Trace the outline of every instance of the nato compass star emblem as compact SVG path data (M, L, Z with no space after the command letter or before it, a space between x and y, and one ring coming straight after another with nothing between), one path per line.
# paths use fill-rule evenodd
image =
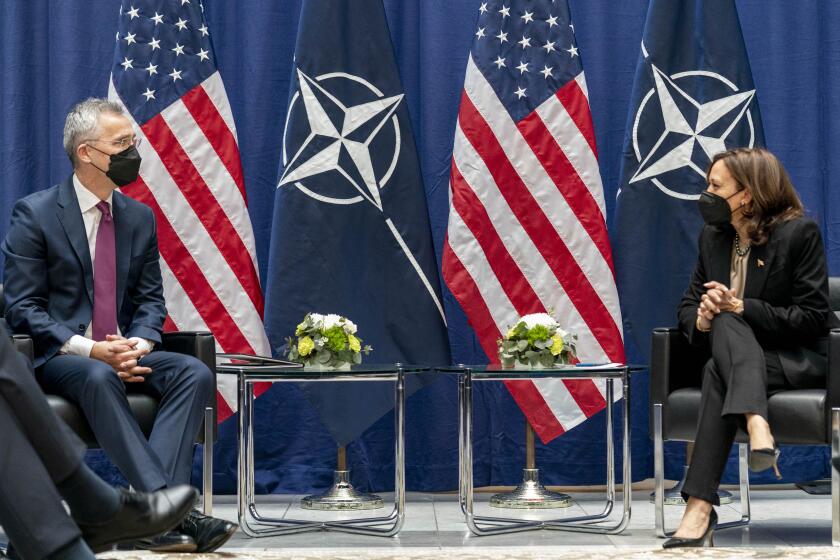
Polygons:
M325 74L314 79L297 69L299 89L292 98L284 134L283 152L284 172L277 187L292 184L309 196L321 201L336 204L353 204L365 200L382 212L380 190L385 187L397 163L401 146L399 121L394 113L403 98L402 94L388 97L364 79L344 73ZM332 79L350 80L368 90L371 100L349 107L319 83ZM392 156L385 170L378 169L371 155L371 146L387 124L391 124L393 144ZM298 102L302 102L309 131L292 157L288 157L287 148L295 139L289 137L289 122ZM344 179L336 190L334 177L317 177L335 172ZM352 187L350 194L343 194L347 187Z
M629 183L649 180L665 194L679 199L696 200L705 188L705 171L713 156L727 149L727 145L745 145L753 147L755 134L749 106L755 97L755 90L743 91L722 75L709 71L687 71L668 75L652 63L654 86L643 98L635 117L632 132L633 149L639 164ZM640 141L639 128L661 130L651 145ZM703 92L711 98L702 101L687 93L688 86L698 86L690 90ZM686 176L685 167L694 172ZM642 44L644 57L649 56Z
M395 113L403 98L403 94L386 97L384 93L364 78L343 72L335 72L312 77L297 68L298 88L290 101L283 138L283 157L284 171L276 187L293 186L317 202L338 205L350 205L367 202L376 209L434 302L444 323L446 319L442 305L430 281L391 219L385 216L381 192L387 185L398 163L402 143L399 120ZM362 102L349 103L339 98L333 91L339 91Z

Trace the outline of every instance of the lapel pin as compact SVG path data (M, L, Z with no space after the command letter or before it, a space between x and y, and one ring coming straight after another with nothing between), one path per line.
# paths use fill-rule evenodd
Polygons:
M764 267L765 264L763 260L759 259L757 259L757 267L761 268Z

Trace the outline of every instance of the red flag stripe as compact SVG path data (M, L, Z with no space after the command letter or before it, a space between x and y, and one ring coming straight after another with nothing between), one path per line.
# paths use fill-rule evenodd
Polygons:
M182 101L193 118L235 182L242 196L243 201L247 203L247 198L238 148L235 138L205 90L201 85L194 88L180 99Z
M557 145L537 112L533 112L519 122L517 126L549 176L568 203L575 216L589 235L611 270L613 270L611 251L604 220L598 205L564 153Z
M214 292L190 253L186 249L142 178L138 178L136 182L127 188L129 196L149 206L155 214L161 256L178 280L184 290L195 305L197 311L214 334L220 345L227 352L255 353L252 348Z
M250 255L241 238L226 215L221 209L204 181L163 118L160 113L140 127L153 148L158 154L168 173L178 185L184 196L207 231L215 232L212 236L215 245L230 267L234 271L244 290L261 316L263 315L263 302L260 288L256 280L258 276Z
M458 213L481 247L488 262L508 297L519 315L546 311L539 298L523 275L518 265L507 251L504 244L493 225L484 206L462 176L453 158L451 174L452 198L453 209Z
M466 137L487 166L507 203L525 229L552 270L576 309L586 309L587 313L582 315L591 332L608 356L623 355L620 333L613 318L575 259L534 198L506 156L493 131L485 121L465 92L462 98L459 121Z
M480 344L491 363L498 364L497 343L500 333L475 282L452 249L447 238L444 244L443 261L443 272L445 281L464 310L472 327L476 332ZM542 440L546 442L563 433L564 429L559 423L550 408L534 385L528 381L521 382L505 382L506 386Z
M554 413L534 383L530 381L505 381L505 385L533 428L543 443L547 443L565 432L564 428L558 421Z
M452 248L447 237L444 243L442 262L443 262L443 273L445 281L466 313L470 324L475 331L480 344L486 356L490 359L491 363L498 363L496 341L499 336L499 330L486 304L472 278Z
M527 403L530 408L522 408L540 437L546 442L563 432L563 423L573 426L586 418L579 407L575 405L574 398L580 398L585 404L603 401L598 387L590 380L576 380L572 387L574 394L567 390L563 392L565 396L562 401L573 405L574 409L554 410L540 395L539 389L532 383L516 383L509 385L509 389L520 404ZM445 270L463 269L463 284L450 277L445 278L467 312L471 323L476 331L483 349L493 363L498 363L497 350L497 341L505 325L493 317L484 302L492 301L498 313L504 305L509 305L494 300L486 284L479 290L475 273L468 270L453 251L451 257L457 261L455 266L450 265L448 253L444 255ZM463 228L468 230L465 223L454 230L450 223L450 231L455 236L450 241L457 242L462 248L467 246L462 234ZM483 268L474 259L471 266L478 272ZM491 271L489 265L480 274L483 279ZM510 313L513 317L519 317L511 308ZM451 244L448 239L447 246L451 252ZM559 388L555 388L554 393L556 397ZM483 258L474 254L473 258ZM476 317L484 317L478 322ZM535 300L539 306L539 300ZM507 322L512 323L515 319Z
M597 158L597 150L595 137L590 108L586 94L581 88L576 78L570 81L563 87L556 92L556 96L563 105L581 133L585 138L596 158Z
M540 300L522 274L519 268L505 248L482 204L471 188L464 179L453 160L451 173L452 199L453 210L458 213L481 247L485 257L511 302L519 315L546 311ZM605 403L603 396L592 380L570 380L565 383L569 391L587 417L601 409ZM542 408L548 406L540 395L540 412L534 414L548 414L554 419L554 414ZM537 402L533 396L522 396L532 407ZM488 346L495 346L495 338L499 335L494 335L494 339L486 342ZM512 392L517 384L513 383L507 386ZM546 437L548 442L553 436L549 436L541 432L541 437ZM503 325L497 325L499 331L503 332ZM539 393L530 382L530 389ZM539 424L545 424L545 419L539 419Z
M606 404L606 400L598 387L593 380L563 380L564 384L573 398L586 417L591 416L604 408Z

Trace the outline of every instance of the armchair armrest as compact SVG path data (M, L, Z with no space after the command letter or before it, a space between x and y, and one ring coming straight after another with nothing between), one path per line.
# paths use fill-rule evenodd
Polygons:
M663 413L669 394L676 389L695 386L699 387L702 383L701 372L708 353L705 349L690 345L685 336L676 328L655 328L652 334L650 366L649 391L649 399L650 429L653 430L654 423L653 414L655 404L663 404Z
M216 368L216 354L215 339L210 332L202 331L181 331L177 332L162 333L162 346L164 350L193 356L204 363L211 370L213 377L213 386L217 387ZM207 405L213 409L214 427L214 436L218 434L215 424L217 416L217 408L216 391L213 391Z
M12 337L13 344L16 350L29 358L30 362L34 360L34 344L32 339L27 335L14 334Z
M826 382L827 396L826 401L826 405L829 409L836 408L840 408L840 329L835 328L830 330L828 337L827 365L826 372L827 377Z

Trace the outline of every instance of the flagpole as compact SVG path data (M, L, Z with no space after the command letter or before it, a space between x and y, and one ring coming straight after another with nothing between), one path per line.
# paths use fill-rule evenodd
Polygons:
M334 480L333 484L324 494L307 496L301 499L301 509L329 511L350 510L366 510L382 508L384 503L380 496L357 491L350 482L350 472L347 468L346 446L337 445L336 469L333 476Z
M539 482L539 470L536 466L535 447L535 433L531 424L526 419L525 434L525 464L522 482L511 492L495 494L490 498L490 505L494 507L514 509L545 509L570 507L572 502L571 497L566 494L549 491Z

